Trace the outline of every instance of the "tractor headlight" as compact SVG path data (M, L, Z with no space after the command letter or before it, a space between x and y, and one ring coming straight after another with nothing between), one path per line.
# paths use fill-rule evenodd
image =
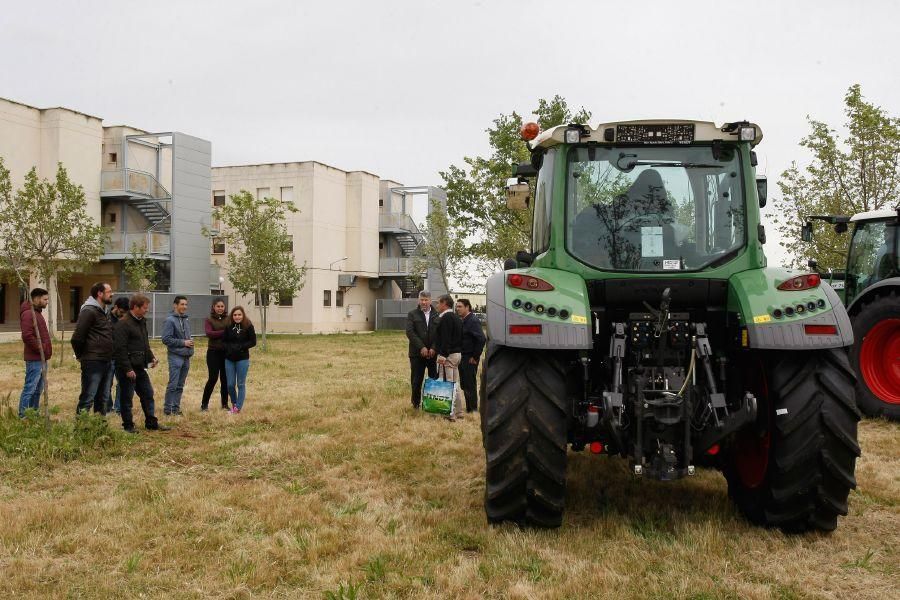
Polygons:
M739 137L740 141L745 142L751 142L755 140L756 136L756 127L752 126L741 126L739 132Z
M565 142L568 144L576 144L580 143L581 139L581 131L578 129L573 128L565 130Z

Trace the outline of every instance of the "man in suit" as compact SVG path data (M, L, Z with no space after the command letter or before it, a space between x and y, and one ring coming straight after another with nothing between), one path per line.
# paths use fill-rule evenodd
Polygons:
M409 349L408 353L411 371L411 401L414 408L418 409L421 399L421 391L424 379L424 375L426 368L430 378L436 378L437 374L436 365L436 352L432 349L434 337L437 329L438 316L431 304L431 294L426 291L420 291L418 300L419 306L408 313L406 327L406 334L409 340Z
M480 322L473 312L469 299L458 299L456 306L456 313L462 320L462 354L459 367L460 373L460 383L465 396L467 412L477 412L477 391L476 376L478 369L479 361L483 351L486 339Z
M461 359L463 337L462 322L454 311L454 300L448 293L439 297L437 305L439 316L437 330L434 337L434 349L437 355L437 363L440 377L452 382L459 382L459 366ZM462 404L462 391L457 384L453 412L447 418L452 421L463 417Z

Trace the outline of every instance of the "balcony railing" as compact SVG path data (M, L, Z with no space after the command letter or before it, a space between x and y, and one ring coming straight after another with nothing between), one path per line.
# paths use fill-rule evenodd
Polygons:
M409 257L382 257L379 261L379 275L386 276L408 276L413 274L414 266L414 259Z
M379 225L380 231L387 231L392 232L397 231L408 232L414 234L419 234L421 233L418 227L410 216L404 213L379 213Z
M118 170L101 172L101 196L131 195L137 197L148 199L167 199L171 197L169 193L151 173L129 169L120 169Z
M115 232L111 233L105 249L105 255L130 255L133 247L144 250L148 256L170 256L170 235L165 233L141 231L139 232Z

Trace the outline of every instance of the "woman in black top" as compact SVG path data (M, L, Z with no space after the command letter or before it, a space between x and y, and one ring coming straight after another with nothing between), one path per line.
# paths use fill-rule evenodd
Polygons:
M229 409L228 402L227 382L225 367L224 334L227 323L225 300L217 297L212 304L210 314L204 325L206 335L209 341L206 357L206 362L208 370L208 379L205 385L201 405L201 411L208 410L209 401L217 381L220 381L220 388L221 408L225 410Z
M224 336L225 366L229 396L232 402L232 414L240 413L245 399L245 383L249 365L249 349L256 345L256 334L253 326L242 307L234 307L230 312Z

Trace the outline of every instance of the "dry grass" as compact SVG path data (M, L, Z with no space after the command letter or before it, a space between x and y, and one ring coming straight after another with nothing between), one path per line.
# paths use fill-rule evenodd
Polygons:
M43 465L28 457L0 456L0 597L52 598L215 597L352 598L376 598L898 598L900 542L900 426L883 421L864 422L860 436L864 454L858 466L859 489L851 494L851 512L833 535L790 536L748 526L729 504L723 478L713 471L671 484L634 481L620 460L571 453L567 520L558 532L486 526L482 510L484 460L477 418L453 424L413 412L408 405L408 366L402 334L378 335L274 338L269 354L253 354L245 412L235 418L216 410L199 413L199 396L205 373L201 347L185 395L186 416L173 422L173 432L118 439L118 450ZM71 420L77 395L78 367L72 360L53 372L52 393L61 409L54 419ZM0 396L18 396L23 370L18 344L0 345ZM153 375L160 412L165 366Z

